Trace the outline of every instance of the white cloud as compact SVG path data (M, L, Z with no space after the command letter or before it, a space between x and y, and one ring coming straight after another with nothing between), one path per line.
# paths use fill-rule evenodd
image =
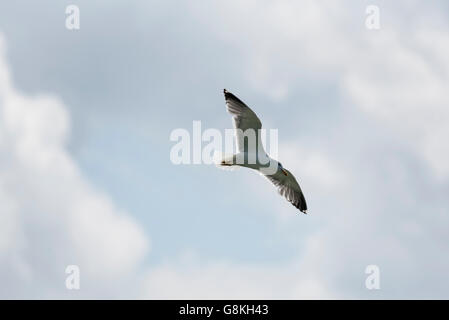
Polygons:
M238 264L227 261L220 261L208 262L193 254L183 254L178 260L163 264L149 271L143 283L143 297L151 299L309 299L320 298L324 299L334 297L320 283L296 263L267 266L255 264Z
M449 35L442 35L432 30L424 29L417 33L409 34L407 41L403 41L401 35L391 31L379 34L366 40L367 49L371 58L363 60L363 52L358 53L359 59L352 65L344 76L343 88L348 97L357 107L371 115L403 137L407 144L428 163L436 177L444 179L449 175L449 148L444 138L449 136L449 100L446 89L449 85L449 62L440 58L443 53L446 57L449 53ZM438 46L431 45L438 42Z
M283 163L294 172L301 173L301 178L308 181L310 186L316 189L334 191L339 188L346 187L349 176L339 164L335 163L335 159L324 153L324 150L314 150L311 148L302 147L300 143L289 142L281 147L282 153Z
M118 279L125 278L138 267L149 246L148 240L143 231L129 215L116 207L109 197L91 185L82 173L67 151L66 146L70 130L70 117L64 104L57 98L51 95L27 96L14 88L5 59L5 41L0 37L0 216L0 281L2 285L0 295L4 297L60 297L68 294L64 287L65 267L71 263L81 267L81 297L115 294L108 290L115 288Z

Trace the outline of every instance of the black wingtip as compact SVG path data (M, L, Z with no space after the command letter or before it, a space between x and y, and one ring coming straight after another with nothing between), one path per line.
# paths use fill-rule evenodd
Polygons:
M297 208L301 213L302 211L302 213L307 215L308 213L308 211L307 206L302 206L300 202L296 203L293 203L292 201L292 205Z
M232 93L225 89L223 90L224 94L226 100L233 100L237 101L237 102L242 104L245 105L245 103Z
M223 89L223 92L226 99L231 98L234 96L233 94L226 89Z

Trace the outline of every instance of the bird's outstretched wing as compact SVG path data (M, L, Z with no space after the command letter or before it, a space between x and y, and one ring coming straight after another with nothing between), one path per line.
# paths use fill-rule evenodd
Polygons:
M250 150L258 147L260 142L260 130L262 126L261 122L255 113L243 102L233 94L225 89L224 90L224 94L228 113L229 112L233 117L233 120L235 129L242 129L240 130L236 130L236 134L237 148L239 152L249 152L257 150ZM245 151L244 137L242 134L248 129L253 129L255 136L257 140L253 144L249 143Z
M307 215L307 205L304 196L300 187L294 176L287 170L283 169L289 174L286 177L280 169L273 175L264 175L267 179L271 181L278 189L279 194L284 197L294 206Z

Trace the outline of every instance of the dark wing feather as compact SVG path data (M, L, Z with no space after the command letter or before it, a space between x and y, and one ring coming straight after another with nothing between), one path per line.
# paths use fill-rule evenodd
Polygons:
M271 181L278 189L279 194L283 196L294 206L307 215L307 206L305 198L299 185L295 178L289 171L284 169L288 174L286 177L280 169L273 175L264 175L267 179Z

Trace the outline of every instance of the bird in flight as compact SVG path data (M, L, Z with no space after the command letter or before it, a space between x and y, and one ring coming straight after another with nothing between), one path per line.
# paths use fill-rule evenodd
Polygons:
M237 148L237 153L231 156L223 157L218 164L223 167L232 166L241 166L250 168L258 171L276 186L280 195L285 197L291 204L305 214L307 214L307 205L304 196L300 187L294 176L287 170L283 167L281 163L269 157L266 153L261 143L260 130L262 126L261 122L255 113L242 101L232 93L224 89L224 93L227 110L232 116L234 125ZM250 137L246 132L255 132L253 142ZM274 170L269 171L267 167L274 168ZM245 136L247 140L245 144ZM247 161L250 159L254 161Z

